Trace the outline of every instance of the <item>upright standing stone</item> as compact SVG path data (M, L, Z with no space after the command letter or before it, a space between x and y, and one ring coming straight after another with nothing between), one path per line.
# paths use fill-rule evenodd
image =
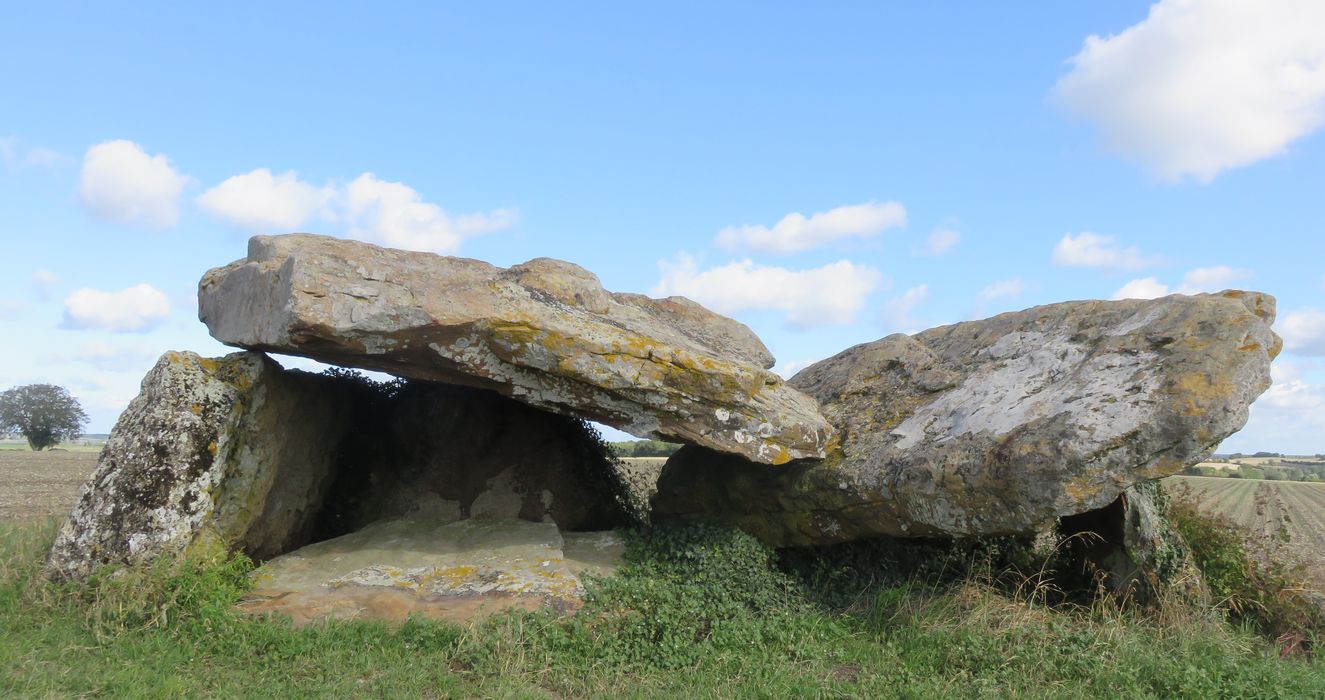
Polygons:
M167 352L144 378L141 391L119 418L98 461L98 467L59 534L48 559L48 570L57 577L78 578L105 564L144 564L160 556L238 550L260 558L274 555L305 543L330 482L334 450L350 423L352 402L339 395L334 380L304 373L288 373L259 353L238 353L212 360L185 352Z

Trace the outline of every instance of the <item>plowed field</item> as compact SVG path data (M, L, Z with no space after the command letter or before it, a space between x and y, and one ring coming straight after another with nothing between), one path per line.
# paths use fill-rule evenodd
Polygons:
M7 520L36 518L67 515L77 499L80 488L94 470L99 452L92 451L54 451L36 452L15 449L0 451L0 519Z
M1308 563L1325 571L1325 509L1325 483L1313 483L1209 477L1177 476L1166 480L1167 484L1188 486L1198 496L1203 508L1225 515L1256 533L1271 537L1287 537L1289 549Z

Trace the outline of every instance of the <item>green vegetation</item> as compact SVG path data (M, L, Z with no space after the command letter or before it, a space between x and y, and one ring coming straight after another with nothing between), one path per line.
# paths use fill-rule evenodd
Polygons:
M16 432L22 434L32 450L39 451L56 445L62 441L78 437L89 419L77 400L65 388L49 384L32 384L9 389L0 394L0 433Z
M1291 538L1281 519L1271 519L1274 529L1259 533L1251 531L1222 513L1209 513L1189 489L1169 489L1175 495L1170 500L1166 516L1188 545L1211 593L1235 622L1245 623L1270 638L1309 639L1314 635L1325 637L1325 606L1312 598L1311 589L1319 585L1306 565L1283 548ZM1267 499L1274 498L1262 486L1253 496L1261 515L1275 506Z
M1325 480L1325 462L1314 456L1306 457L1285 457L1281 455L1268 453L1257 453L1252 457L1243 457L1235 454L1230 458L1196 464L1184 468L1181 473L1188 476L1236 478L1259 480L1292 481L1318 483Z
M681 447L680 445L656 440L636 440L634 441L621 441L608 443L612 451L616 456L626 458L655 457L668 457Z
M84 584L43 583L38 570L55 528L48 526L0 526L0 656L0 695L20 697L71 696L467 696L782 697L795 696L938 697L1026 696L1031 697L1314 697L1325 693L1325 665L1293 656L1280 660L1278 648L1250 633L1176 604L1157 612L1123 608L1105 599L1082 605L1054 603L1044 579L1014 575L1027 553L1018 541L857 545L775 554L740 532L708 527L636 531L619 576L596 584L579 616L559 619L544 613L501 615L468 629L419 619L394 628L379 624L336 622L296 630L280 620L247 620L231 611L250 565L243 557L161 564L152 570L101 576Z

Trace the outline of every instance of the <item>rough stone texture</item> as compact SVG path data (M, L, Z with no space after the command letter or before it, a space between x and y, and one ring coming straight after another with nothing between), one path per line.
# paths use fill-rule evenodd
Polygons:
M103 564L138 564L165 554L240 551L262 561L313 541L345 534L380 519L403 516L517 518L578 530L616 528L632 522L629 495L603 445L582 421L543 411L484 390L413 382L392 395L361 381L284 370L260 353L246 352L212 360L189 353L166 353L144 379L141 391L117 422L95 471L53 547L47 568L56 577L79 578Z
M603 445L580 420L537 409L486 390L413 381L392 398L381 397L361 411L354 430L341 445L337 475L319 517L318 528L323 538L348 533L379 519L413 515L452 515L457 518L511 518L554 523L564 530L605 530L630 524L628 492Z
M1100 509L1062 518L1058 529L1073 562L1085 569L1081 572L1100 579L1118 596L1146 603L1155 602L1173 594L1196 604L1209 603L1209 591L1188 547L1181 536L1164 517L1163 493L1159 481L1149 481L1130 486L1112 503Z
M491 389L531 405L608 424L637 435L701 445L768 465L824 456L834 447L834 433L813 402L767 370L774 360L749 328L678 296L660 300L604 290L595 276L574 264L542 258L504 269L474 260L381 248L369 244L306 234L251 238L247 258L206 273L199 286L200 317L219 341L235 346L300 355L339 365L385 371L394 375Z
M655 519L719 518L735 523L776 545L827 543L877 535L908 536L1028 533L1057 517L1104 507L1132 484L1169 475L1207 456L1220 441L1246 424L1248 405L1269 386L1269 364L1282 345L1270 328L1275 313L1272 296L1232 291L1213 295L1173 296L1152 300L1066 302L934 329L912 336L896 335L848 349L797 374L789 383L816 398L842 437L842 453L826 460L773 470L693 446L684 447L666 465L653 503Z
M349 401L339 400L334 382L312 375L285 372L259 353L239 353L211 360L190 353L167 352L144 378L141 391L118 420L99 459L99 465L53 545L47 569L57 577L83 577L102 564L147 562L161 555L216 549L242 550L256 557L269 556L304 542L326 488L336 441L349 423ZM300 421L286 421L289 415L300 415Z
M561 534L554 525L507 518L448 521L445 517L415 517L381 521L348 535L310 545L271 560L253 573L255 587L239 605L239 609L254 614L289 615L297 626L321 619L371 618L403 621L411 614L460 623L513 607L528 610L546 606L565 613L579 608L584 591L580 576L587 572L603 576L613 573L624 551L624 541L612 532Z

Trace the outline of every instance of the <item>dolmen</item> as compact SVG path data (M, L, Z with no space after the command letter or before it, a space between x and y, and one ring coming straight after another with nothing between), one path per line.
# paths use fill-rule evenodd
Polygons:
M243 610L290 615L297 623L332 617L425 615L460 620L511 607L575 610L584 591L582 575L610 575L624 546L616 531L645 517L656 523L715 521L740 527L775 547L820 546L876 537L970 537L1037 533L1064 523L1092 523L1115 533L1108 566L1118 581L1142 580L1171 539L1153 501L1153 482L1200 461L1247 421L1249 404L1270 386L1269 365L1280 349L1272 296L1241 291L1141 300L1063 302L857 345L783 380L769 370L775 359L749 328L679 296L662 299L605 291L592 272L543 257L505 269L469 259L403 251L311 234L253 237L246 258L207 272L199 285L199 317L217 340L242 350L223 359L168 352L145 377L140 394L123 413L47 560L53 578L82 579L100 567L241 552L262 563ZM640 436L685 444L664 466L653 500L641 514L589 420ZM282 368L265 353L298 355L341 367L383 372L406 381L376 383L346 371L315 374Z

